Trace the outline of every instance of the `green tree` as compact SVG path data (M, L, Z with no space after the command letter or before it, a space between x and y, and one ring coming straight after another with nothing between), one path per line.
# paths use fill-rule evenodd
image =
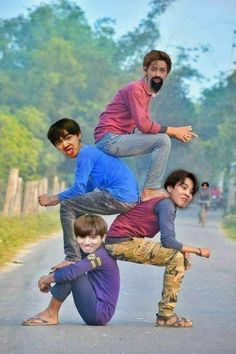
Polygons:
M40 163L40 154L42 147L42 142L34 137L28 129L19 123L16 117L9 114L3 113L0 112L0 132L1 136L0 143L0 164L1 166L0 179L7 179L9 172L10 168L19 168L22 177L27 177L27 179L34 179L37 175L38 168Z
M236 149L235 136L236 122L235 118L236 114L236 103L235 99L236 85L236 71L235 71L223 81L222 80L210 90L205 90L202 103L199 113L199 128L204 139L204 143L206 152L206 156L208 160L214 167L214 175L218 175L224 170L228 171L230 167L231 162L236 160Z

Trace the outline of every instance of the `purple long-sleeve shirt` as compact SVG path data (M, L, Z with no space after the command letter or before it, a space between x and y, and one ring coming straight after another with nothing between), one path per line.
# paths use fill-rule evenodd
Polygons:
M80 261L63 268L56 270L54 274L54 279L56 283L61 283L70 281L86 273L88 274L88 278L96 293L98 300L96 310L97 315L100 319L101 323L106 323L114 314L119 295L120 283L119 269L116 262L107 252L103 245L93 254L88 255Z
M129 134L133 132L136 127L141 132L145 134L156 134L160 132L162 128L160 124L151 121L149 105L153 96L144 78L130 83L120 89L109 104L107 106L104 112L102 112L99 118L99 121L95 129L94 134L95 142L99 141L105 134L109 132L120 135L125 134Z

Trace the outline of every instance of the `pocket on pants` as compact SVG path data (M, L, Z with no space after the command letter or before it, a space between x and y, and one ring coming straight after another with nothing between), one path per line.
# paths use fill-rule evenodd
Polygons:
M134 256L136 260L140 263L149 263L150 260L152 255L153 249L155 248L156 244L147 240L144 239L142 240L139 239L136 246L134 250Z

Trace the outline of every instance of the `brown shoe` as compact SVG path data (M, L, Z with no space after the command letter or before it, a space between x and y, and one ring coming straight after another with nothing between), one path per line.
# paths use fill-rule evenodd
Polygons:
M168 316L161 316L157 314L156 321L156 326L169 327L187 327L185 328L191 327L193 326L193 322L190 320L183 317L179 316L175 314Z

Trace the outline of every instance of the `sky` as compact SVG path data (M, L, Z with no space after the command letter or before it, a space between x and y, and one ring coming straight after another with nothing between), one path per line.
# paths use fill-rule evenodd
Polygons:
M167 52L173 60L173 67L174 67L176 55L176 46L196 47L204 44L208 46L209 51L200 55L198 62L192 62L191 66L199 70L200 73L205 76L205 80L198 82L193 81L190 85L190 94L193 99L197 99L204 88L209 88L222 77L222 73L228 75L236 68L236 0L177 0L169 6L164 14L160 17L159 28L161 36L160 40L150 49L159 49ZM116 21L115 30L118 37L134 29L145 16L149 10L149 0L137 0L133 1L123 0L74 0L83 10L87 19L91 25L99 18L110 17ZM48 4L54 0L14 0L8 1L4 0L0 0L0 17L4 19L18 16L20 14L27 14L27 8L33 8L43 2Z

